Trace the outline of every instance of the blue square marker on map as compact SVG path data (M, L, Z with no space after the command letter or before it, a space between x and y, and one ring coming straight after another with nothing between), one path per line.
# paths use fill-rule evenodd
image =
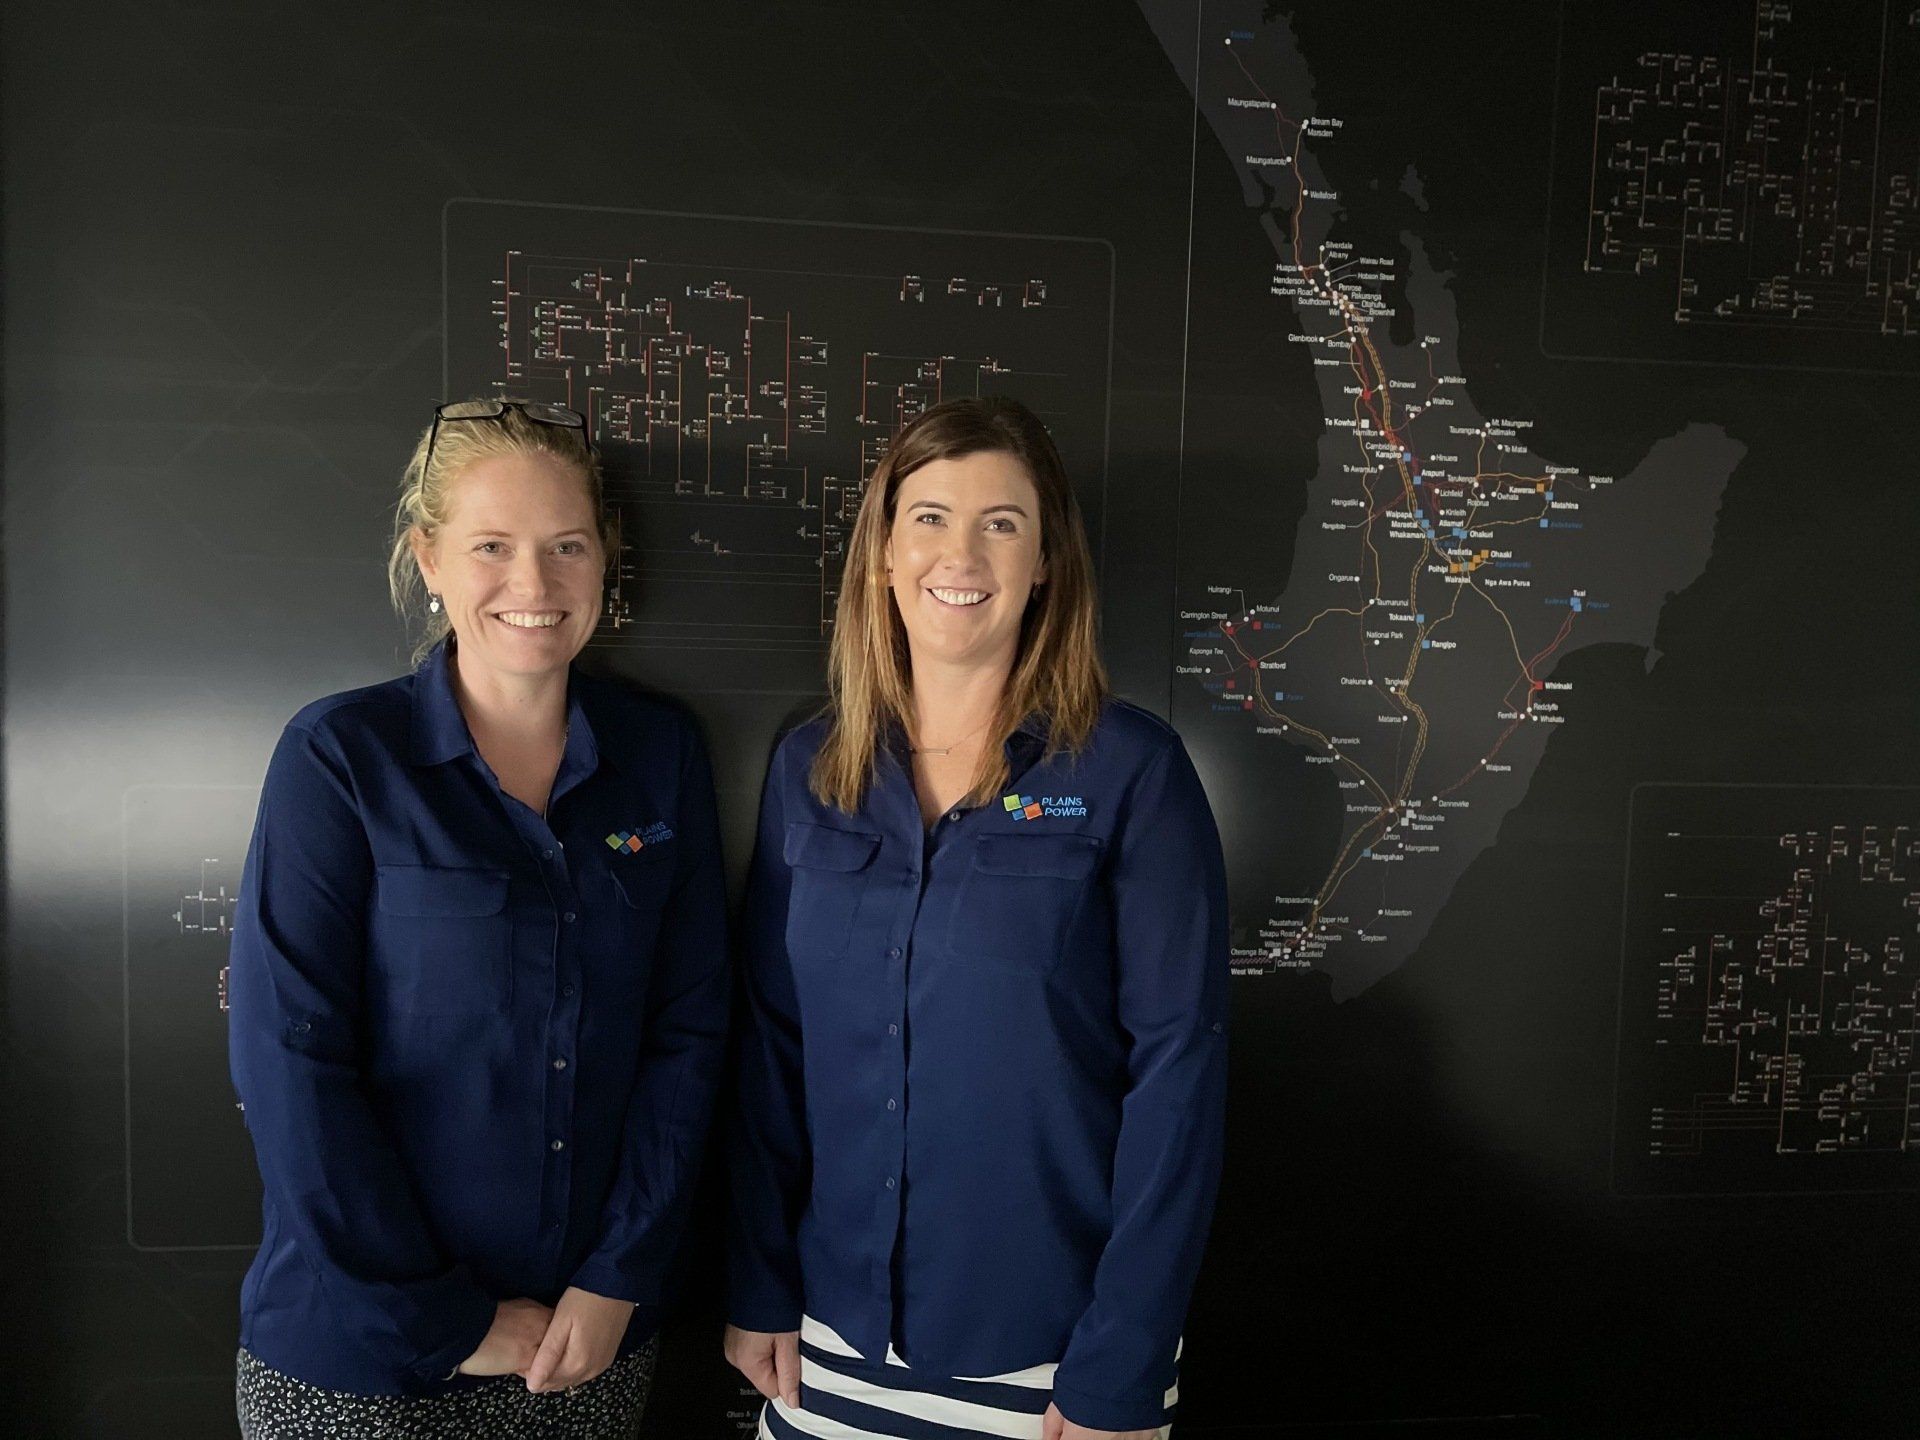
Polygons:
M1549 522L1547 518L1543 517L1539 522L1540 528L1548 528Z

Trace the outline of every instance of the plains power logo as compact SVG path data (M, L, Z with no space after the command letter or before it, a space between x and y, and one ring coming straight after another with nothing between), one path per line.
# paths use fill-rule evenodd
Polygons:
M611 849L628 853L636 853L648 846L674 838L674 831L664 822L654 822L637 830L620 830L608 835L604 841Z
M1081 796L1042 796L1038 798L1016 792L1003 796L1003 808L1016 821L1030 821L1042 818L1061 818L1084 817L1089 812Z

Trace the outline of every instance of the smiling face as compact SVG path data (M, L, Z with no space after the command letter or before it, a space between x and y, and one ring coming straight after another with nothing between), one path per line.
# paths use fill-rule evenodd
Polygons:
M1046 580L1037 490L1023 463L1014 455L998 450L928 461L899 481L885 554L889 581L916 666L932 661L960 666L1011 665L1018 648L1021 622L1036 585Z
M428 589L439 596L457 639L460 668L470 683L482 670L503 679L534 677L563 670L584 646L599 618L605 557L587 486L578 469L553 455L535 452L491 456L474 462L448 484L446 520L428 536L416 529L410 542Z

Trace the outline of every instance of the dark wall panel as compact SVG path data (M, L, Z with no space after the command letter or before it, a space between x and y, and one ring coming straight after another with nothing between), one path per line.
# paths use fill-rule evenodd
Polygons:
M1236 982L1231 1164L1183 1362L1181 1435L1527 1434L1720 1436L1909 1434L1920 1019L1914 414L1920 359L1920 25L1890 5L1268 5L1242 0L1047 5L147 7L99 0L5 17L5 642L7 1434L201 1436L229 1429L238 1280L257 1234L257 1179L225 1074L220 967L251 807L278 726L307 699L397 672L409 645L384 603L385 518L405 450L438 398L508 388L589 409L627 530L616 587L588 663L690 702L709 731L735 874L774 725L812 693L860 480L900 418L950 393L1014 392L1045 413L1068 457L1099 553L1108 655L1121 692L1175 720L1200 764L1229 845ZM647 1433L715 1439L749 1432L754 1407L719 1359L714 1236L699 1233Z

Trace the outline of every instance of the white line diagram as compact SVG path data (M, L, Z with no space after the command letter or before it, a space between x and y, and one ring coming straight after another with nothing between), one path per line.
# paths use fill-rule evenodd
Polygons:
M1553 351L1858 369L1920 368L1920 12L1882 0L1836 0L1816 6L1780 0L1714 0L1623 23L1616 9L1581 0L1566 7L1560 62L1552 252L1547 283L1546 336Z
M1617 1188L1639 1193L1888 1188L1920 1182L1920 789L1753 785L1647 785L1633 798L1624 936L1615 1168Z
M807 687L836 604L839 567L867 476L899 426L942 398L993 393L1016 395L1043 416L1067 458L1092 524L1099 526L1105 467L1112 253L1103 241L799 224L748 219L462 202L448 208L446 243L447 394L502 393L563 401L589 416L626 534L598 644L644 643L656 658L681 650L693 689L713 681L711 654L751 657Z
M259 793L257 786L136 785L123 796L123 942L127 1224L129 1243L142 1250L244 1249L257 1243L260 1219L257 1170L227 1069L226 976L238 881Z

